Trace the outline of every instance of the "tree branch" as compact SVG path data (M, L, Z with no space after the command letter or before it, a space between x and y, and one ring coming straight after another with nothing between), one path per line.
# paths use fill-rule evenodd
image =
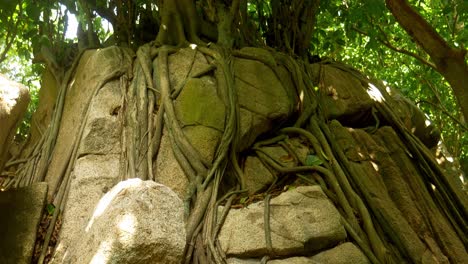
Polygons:
M455 57L459 55L459 53L465 53L466 51L459 50L451 47L436 31L420 14L413 10L407 0L385 0L387 7L405 31L429 54L437 65L437 61L442 59L445 57Z
M430 57L435 64L438 72L442 75L451 86L463 114L465 121L468 121L468 93L465 86L468 82L468 68L465 57L467 51L464 49L457 49L449 45L424 18L411 7L407 0L385 0L387 7L402 27L422 48Z
M113 12L114 8L110 7L109 8L97 5L96 1L87 0L83 1L86 2L91 10L93 10L103 18L104 18L111 23L114 28L115 28L116 24L116 14ZM113 1L109 2L112 3L112 2Z
M17 6L19 6L18 16L15 24L13 29L8 30L5 40L6 45L4 49L0 55L0 64L7 58L7 54L11 47L15 39L18 29L20 22L22 19L22 8L21 3ZM13 12L10 18L13 20L13 16L14 14Z
M468 127L466 126L450 113L444 108L436 104L426 100L420 100L415 103L418 105L421 103L429 104L430 105L440 111L451 119L454 120L452 121L461 127L465 132L468 132Z
M436 65L417 54L408 50L396 47L388 41L387 37L385 40L380 38L377 38L378 42L384 45L390 49L396 52L410 56L414 58L424 64L424 65L428 66L437 71L437 69ZM360 29L353 26L352 29L361 34L366 36L371 37L368 33Z

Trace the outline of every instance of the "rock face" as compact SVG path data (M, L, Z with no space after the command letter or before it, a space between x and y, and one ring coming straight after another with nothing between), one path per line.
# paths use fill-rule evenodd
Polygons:
M0 263L31 263L36 237L38 226L41 220L43 210L46 200L47 188L47 184L42 182L34 184L30 186L17 189L13 189L5 192L0 192L0 210L3 214L0 218Z
M119 173L121 148L120 143L121 129L116 109L121 106L121 89L119 79L106 82L102 87L97 87L106 77L116 69L114 65L118 65L122 71L131 64L123 50L116 47L101 50L85 52L77 68L74 82L70 85L65 102L62 121L54 151L46 179L52 184L51 188L59 183L59 177L67 163L65 158L72 150L74 141L78 134L80 122L85 122L84 117L89 105L89 110L81 141L75 166L70 176L70 188L64 211L60 240L55 253L56 260L61 260L67 254L69 247L81 239L83 231L92 215L94 208L103 195L116 184L120 181Z
M82 238L85 227L92 216L94 208L103 195L118 182L119 155L87 155L77 160L72 177L69 195L67 201L63 218L60 239L58 246L55 253L55 259L61 259L69 252L69 247L73 245ZM55 263L61 263L60 261Z
M312 66L317 73L315 78L320 78L320 90L322 91L321 104L324 109L326 109L325 113L329 119L340 118L358 118L362 116L362 113L368 113L374 103L373 99L366 92L367 88L366 84L360 82L356 75L352 74L352 71L340 69L340 67L346 67L348 66L332 63L334 64L312 64ZM322 72L323 76L319 77L319 72ZM354 119L350 121L354 123Z
M359 178L357 183L359 190L366 190L369 201L375 202L375 207L379 209L382 215L387 221L400 224L387 226L385 232L389 234L395 234L408 250L408 258L415 262L422 260L428 263L468 263L468 256L462 242L451 227L447 220L437 208L435 202L430 199L430 194L424 186L426 182L419 178L417 164L410 158L402 141L391 127L381 127L372 136L361 129L354 129L343 127L338 121L331 121L330 128L334 134L338 143L343 147L344 152L350 163L350 170L354 171L356 176L367 175ZM425 241L436 241L440 240L439 244L434 243L430 248ZM425 207L430 209L421 210Z
M235 83L240 109L240 139L241 145L238 147L242 150L251 145L259 135L272 129L286 119L292 113L293 103L288 98L288 94L280 81L271 68L259 61L240 58L234 60ZM255 56L262 57L264 60L274 62L273 56L266 50L255 48L243 48L241 52Z
M275 176L261 161L258 157L254 156L248 156L244 162L244 166L243 175L246 188L248 190L249 194L253 194L263 190L267 188L274 182Z
M28 89L24 86L18 83L9 80L4 76L0 74L0 122L1 126L0 133L0 172L2 171L8 157L8 150L15 134L15 130L27 109L30 98Z
M86 111L90 108L84 134L85 139L81 143L79 156L90 154L105 154L120 153L120 128L117 121L118 117L115 110L120 106L122 97L120 79L104 82L117 71L126 72L131 68L131 61L130 56L126 50L116 47L110 47L105 49L89 50L83 54L68 88L58 134L46 178L51 191L55 190L60 181L61 176L68 162L66 158L71 152L78 137L80 125L85 122ZM97 87L103 83L103 87Z
M31 124L35 124L30 127L30 138L28 139L30 143L27 144L22 154L22 158L27 157L33 150L34 146L34 142L40 140L46 129L49 125L51 121L54 107L58 94L58 85L56 80L54 76L47 66L42 74L41 79L41 89L39 90L38 99L39 103L35 111L31 117Z
M173 94L175 111L185 135L204 160L209 163L213 161L213 158L225 127L227 100L225 92L217 82L217 78L224 78L222 72L215 70L214 77L212 71L205 71L213 65L198 51L188 48L169 56L170 84L181 93ZM285 89L273 70L261 62L255 60L242 58L234 58L235 84L239 103L240 129L239 149L244 150L251 145L259 135L268 131L284 120L292 113L293 105ZM164 133L155 167L155 179L175 190L181 198L186 198L187 179L174 156L168 134ZM260 57L274 64L274 58L268 51L256 48L246 48L241 50L245 54ZM187 58L194 58L192 66ZM262 188L260 185L252 188ZM206 73L200 76L201 71Z
M165 186L151 181L142 181L138 179L131 179L119 183L106 194L102 198L95 208L92 216L85 228L81 230L81 237L75 243L70 251L70 255L65 258L64 262L73 263L153 263L176 264L181 263L186 239L183 212L183 203L172 190Z
M353 244L348 242L337 246L332 249L322 252L311 257L310 259L312 262L310 263L322 263L345 264L366 264L370 263L366 256Z
M299 257L293 257L281 259L274 259L267 262L270 264L337 264L368 264L370 263L366 256L352 243L347 242L330 249L322 252L310 257L301 256ZM231 258L226 260L228 264L257 264L261 263L261 259L247 259Z
M375 116L372 112L376 102L383 98L387 101L399 119L403 122L404 126L416 136L429 148L435 147L440 139L440 132L431 123L420 109L407 99L402 96L397 90L387 86L382 82L378 80L372 80L373 83L368 83L361 80L360 73L346 65L334 62L329 64L312 64L312 68L314 72L314 76L322 92L321 99L321 104L328 119L338 119L344 126L361 128L375 125L376 117L380 119L385 120L380 116Z
M291 256L308 254L335 245L346 238L346 233L340 221L340 216L337 210L318 186L300 186L270 200L270 221L272 245L274 254L280 256ZM221 246L228 256L245 257L261 257L268 254L265 238L264 227L264 203L260 202L251 205L243 209L230 210L219 236Z
M245 189L247 189L249 194L257 193L267 189L274 181L277 176L277 173L270 169L264 164L261 161L256 155L250 155L252 156L247 156L243 165L243 177L245 185ZM278 164L284 167L292 167L304 164L307 156L312 151L297 137L288 139L287 148L291 149L295 154L290 153L282 146L276 144L269 146L260 147L260 150L280 163Z

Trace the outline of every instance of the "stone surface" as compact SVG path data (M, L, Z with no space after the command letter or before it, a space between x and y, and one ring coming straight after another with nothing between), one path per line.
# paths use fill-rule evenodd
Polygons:
M83 230L91 217L95 206L101 197L120 180L120 149L121 125L118 113L122 100L120 80L110 81L103 85L100 90L96 92L97 84L116 68L110 66L118 63L123 71L128 65L128 61L123 50L115 47L86 53L80 62L75 77L76 81L71 87L68 95L58 139L51 165L48 172L48 180L55 184L56 178L51 173L58 173L62 165L67 164L67 160L62 157L71 151L72 143L79 130L75 122L81 122L86 110L86 106L89 99L89 109L87 122L84 129L78 152L78 157L71 175L70 188L64 211L59 242L55 254L55 260L61 259L65 256L70 254L69 248L82 236ZM96 75L97 67L101 67L101 75ZM77 100L71 103L67 100ZM98 64L97 60L101 60Z
M425 114L413 103L402 95L398 93L393 89L391 90L395 92L392 96L393 100L389 102L396 115L403 123L406 128L417 137L429 148L431 148L437 145L440 139L440 131L436 128Z
M316 262L306 257L290 257L292 258L278 259L273 259L266 262L269 264L323 264L328 263L332 264L332 262ZM259 264L261 263L261 259L246 259L230 258L228 259L227 260L227 264Z
M174 89L184 85L183 83L187 77L190 77L195 75L210 67L210 65L204 55L195 49L189 48L184 48L173 54L168 57L169 75L169 79L172 89Z
M249 194L253 194L268 188L274 181L276 176L262 163L258 157L254 156L248 156L244 164L243 173L245 187L248 191Z
M215 78L207 74L199 78L190 78L210 66L206 59L199 52L189 49L183 49L169 57L170 81L172 89L183 88L174 101L175 111L185 134L193 146L207 163L212 162L216 150L222 137L225 125L227 104L225 91L218 86L216 78L224 79L223 72L215 71ZM292 109L287 93L273 70L259 61L243 59L234 59L234 67L237 93L240 106L239 112L240 120L240 149L246 149L261 134L274 127L275 122L282 121L291 113ZM187 178L174 157L171 144L166 131L164 131L155 167L155 180L173 189L184 200L187 192ZM255 48L242 49L245 54L253 54L275 65L274 59L268 51ZM263 185L252 186L251 193L263 188ZM194 58L193 65L191 61L186 58ZM267 180L262 184L267 184L272 180Z
M292 105L285 89L276 75L273 70L261 62L257 61L240 58L235 58L234 63L235 82L240 110L240 149L244 149L252 144L257 136L268 131L285 120L292 111ZM266 58L268 60L274 60L268 53L260 49L245 49L244 52Z
M95 208L92 216L85 227L81 229L82 235L74 244L70 255L65 258L64 262L73 263L152 263L177 264L182 262L186 236L183 212L183 203L172 190L165 186L151 181L142 181L138 179L129 179L118 184L109 191L99 202Z
M260 262L260 260L258 259L245 259L233 258L229 258L226 260L227 264L259 264Z
M117 71L126 72L130 70L132 65L131 52L125 49L114 46L96 50L89 50L84 53L76 69L75 76L71 78L66 97L59 130L55 146L45 180L49 183L50 190L54 190L58 184L61 176L61 173L68 164L68 159L64 158L68 156L71 152L73 147L73 143L79 132L79 124L83 123L83 120L88 107L91 107L85 135L89 133L90 126L95 119L100 118L109 118L108 120L116 119L113 115L115 108L119 106L121 102L121 94L116 91L120 91L120 81L117 80L106 83L103 87L98 87L102 82L111 76ZM85 152L80 155L86 154L86 150L80 145L81 150ZM111 138L109 138L106 144L112 144ZM112 128L112 125L108 125L113 122L108 122L107 127ZM117 151L114 147L108 146L113 151ZM95 97L97 88L101 89ZM95 149L89 152L95 152ZM105 144L101 139L102 144Z
M215 153L220 143L222 135L222 132L213 128L201 125L196 126L188 126L182 129L194 148L198 151L201 156L201 158L209 164L214 161Z
M94 208L103 195L119 181L119 167L120 155L88 155L78 159L76 162L74 170L71 175L72 179L68 198L65 206L62 225L60 232L59 242L55 254L55 259L61 259L65 254L70 254L69 247L76 243L83 235L83 231L92 216Z
M306 158L310 151L303 143L302 145L301 139L297 138L292 138L288 140L290 148L297 154L299 160L298 160L284 148L277 144L270 146L266 146L261 148L262 151L279 163L282 167L292 167L300 165L305 162Z
M362 252L359 248L352 243L348 242L337 246L333 248L322 252L311 257L312 258L309 259L313 261L309 263L323 263L344 264L368 264L370 263L366 256Z
M280 259L273 259L266 262L269 264L368 264L370 263L366 256L352 243L346 242L331 249L323 251L311 257L300 256L288 258ZM227 259L227 264L257 264L261 263L261 259L248 259L231 258Z
M221 132L224 130L225 112L225 106L221 99L217 96L215 80L211 77L204 77L200 78L190 78L184 86L180 94L175 101L175 108L177 117L181 123L182 126L188 126L201 125L215 129Z
M16 133L16 128L18 125L27 109L30 98L28 89L23 85L9 80L4 76L0 74L0 122L1 126L0 131L0 171L1 173L8 158L8 149Z
M168 133L164 128L160 148L157 157L156 162L153 163L153 167L155 180L157 182L165 185L172 189L180 198L184 200L186 198L187 194L188 179L181 167L174 156L170 139Z
M340 222L340 216L337 210L318 186L300 186L273 198L270 202L270 221L272 245L275 254L279 256L288 256L301 255L333 246L346 238L346 232ZM261 257L267 253L264 231L264 202L259 202L242 209L232 209L229 213L219 235L220 244L227 256L232 256L244 258L251 257Z
M118 116L118 111L120 107L122 99L122 95L120 85L120 80L114 80L105 84L100 90L95 97L92 98L88 118L88 122L84 130L82 142L80 147L79 154L81 156L89 154L116 154L120 153L121 122Z
M26 264L31 263L36 237L38 226L41 220L43 209L45 206L47 191L47 183L36 183L31 186L17 189L12 189L5 192L0 192L0 210L1 214L0 221L0 263L11 263Z
M350 129L342 126L336 121L331 121L330 128L333 133L337 142L343 149L349 160L349 167L355 177L359 176L359 181L354 180L357 184L357 190L364 193L364 201L372 205L374 209L379 211L388 224L385 228L387 233L391 233L399 240L406 253L406 258L413 262L434 263L446 263L448 259L452 263L468 263L468 258L465 247L454 230L432 199L432 195L427 190L424 178L418 168L414 166L414 159L409 157L407 150L391 127L380 127L375 134L371 135L360 129ZM362 159L358 161L353 160L357 153ZM421 208L433 208L430 210L421 210ZM394 151L393 158L389 155ZM429 247L427 241L431 242ZM393 149L390 153L388 149Z
M321 105L325 111L328 119L340 118L347 122L352 123L359 121L363 114L369 112L374 103L374 101L366 91L368 87L358 79L351 68L343 64L337 63L332 63L330 64L312 64L312 67L315 72L320 73L318 80L320 80L319 88L323 96L321 98Z

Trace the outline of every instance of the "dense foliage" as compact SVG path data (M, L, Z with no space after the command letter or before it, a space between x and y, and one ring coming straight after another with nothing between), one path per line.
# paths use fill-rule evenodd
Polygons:
M449 85L439 73L430 67L431 62L429 57L398 24L386 7L384 1L349 1L322 1L318 11L309 50L310 54L345 62L360 70L385 81L390 85L398 88L424 110L442 131L442 137L449 151L463 160L468 160L468 138L467 127ZM156 5L160 2L142 1L115 1L5 1L0 2L0 71L30 88L32 95L32 104L20 130L25 137L29 123L29 119L37 104L38 98L39 77L43 68L42 64L33 62L47 62L46 58L36 55L45 47L56 56L56 64L64 66L68 66L78 39L65 39L66 32L76 30L69 28L69 17L74 16L79 22L78 35L83 34L89 36L90 29L102 44L109 39L109 32L104 29L103 25L110 22L118 33L113 38L134 48L156 36L158 23L162 21ZM245 36L252 35L242 43L236 43L236 46L258 44L252 42L262 39L266 45L273 46L291 54L300 43L288 44L288 34L294 34L295 24L282 25L282 36L272 36L270 25L284 16L298 15L300 8L284 9L284 5L300 3L296 1L257 1L240 1L247 6L248 14L239 23L251 23L253 28L258 28L258 32L240 32ZM461 0L438 0L436 1L410 1L413 7L431 24L444 39L455 47L464 49L464 45L468 40L468 2ZM197 1L200 8L211 1ZM302 1L303 5L314 5L315 1ZM125 24L120 21L130 19L134 22ZM311 10L318 8L312 6Z
M412 99L430 118L442 131L443 140L450 152L464 160L468 159L468 130L450 87L440 74L427 65L430 61L429 57L412 40L398 24L385 6L383 1L349 1L348 4L331 1L328 5L322 4L320 13L317 19L317 28L312 44L313 52L339 61L343 61L362 71L386 81L390 86L398 88L406 96ZM464 1L413 1L415 7L436 29L445 39L457 47L463 47L464 43L468 43L468 3Z

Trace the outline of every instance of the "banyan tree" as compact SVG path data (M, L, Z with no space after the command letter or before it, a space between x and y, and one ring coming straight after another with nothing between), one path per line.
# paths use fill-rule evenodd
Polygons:
M29 141L5 165L4 170L15 175L2 183L6 189L48 182L47 204L56 208L44 216L44 230L37 239L37 250L34 261L60 263L212 263L322 263L313 256L344 243L351 243L364 257L365 263L468 263L468 197L460 180L460 172L449 168L437 128L430 124L422 111L396 89L343 63L309 54L320 1L283 0L269 1L222 0L100 1L58 1L71 13L81 16L77 43L66 46L43 44L35 49L35 62L44 64L38 108L32 119ZM335 212L337 221L322 215L322 207L308 206L294 214L286 208L302 205L308 198L322 201ZM320 232L315 221L334 222L342 229L340 240L331 240ZM97 17L110 21L115 32L107 41L100 40L94 28ZM408 7L407 1L385 1L392 6ZM234 241L238 229L247 234L237 245ZM183 239L168 240L179 231ZM243 210L251 210L249 214L236 220ZM350 263L345 254L339 263ZM301 231L291 231L295 225L301 225ZM163 242L153 242L159 234Z

